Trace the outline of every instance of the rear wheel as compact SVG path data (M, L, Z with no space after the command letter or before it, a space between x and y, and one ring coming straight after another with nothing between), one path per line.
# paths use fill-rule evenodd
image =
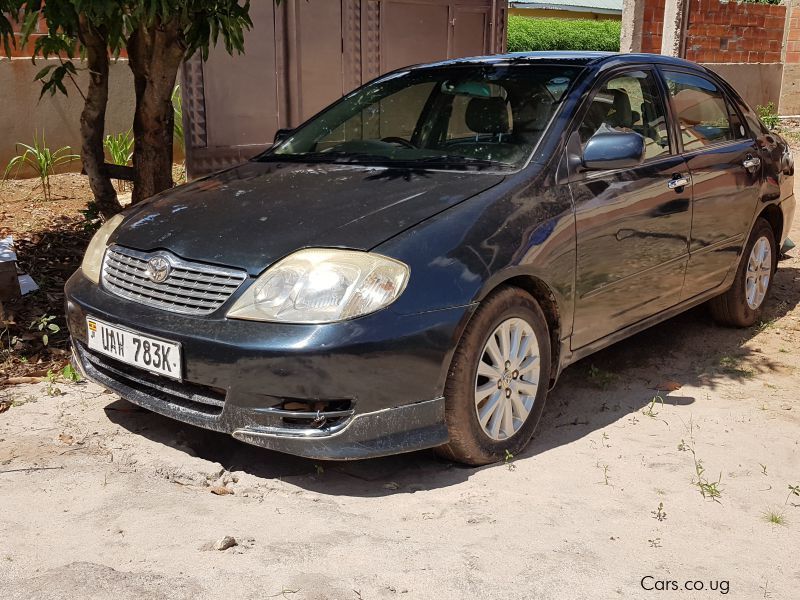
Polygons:
M537 302L523 290L509 287L499 290L483 301L470 322L455 353L445 387L446 419L450 440L448 444L439 448L437 452L451 459L471 465L488 464L518 453L527 445L537 425L543 409L550 377L550 340L546 320Z
M778 250L772 228L766 220L759 218L754 226L740 262L732 287L725 293L711 300L709 304L713 318L721 324L739 327L747 327L753 325L760 319L765 301L768 295L777 263Z

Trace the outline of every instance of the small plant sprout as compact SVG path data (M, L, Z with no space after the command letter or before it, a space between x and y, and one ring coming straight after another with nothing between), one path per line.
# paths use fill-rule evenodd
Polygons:
M171 98L174 114L174 125L173 129L174 141L177 142L181 149L185 150L184 144L185 144L183 125L183 116L182 103L181 88L180 84L176 84L173 90Z
M726 355L719 359L719 365L724 373L735 376L748 379L754 377L756 373L752 368L741 366L741 358Z
M759 464L760 468L761 466L762 474L765 476L767 476L767 465L760 463Z
M766 330L774 327L778 322L777 318L774 318L766 320L761 320L756 326L756 332L762 332Z
M777 113L775 105L771 100L767 105L756 105L756 111L760 119L768 129L773 130L777 129L779 127L781 120Z
M506 449L505 452L504 462L506 465L509 471L513 471L516 469L516 465L513 462L515 456Z
M70 364L66 364L63 368L61 372L61 377L66 381L73 383L79 382L81 379L80 373Z
M58 373L51 370L48 370L46 377L47 385L45 391L46 395L50 397L61 396L63 391L57 386L58 378L59 377Z
M719 503L722 493L720 486L721 480L721 473L716 481L709 481L705 474L706 472L701 459L698 458L694 447L694 441L693 434L694 426L691 420L688 427L690 438L689 444L683 438L678 446L678 451L687 451L691 453L693 458L695 469L695 474L692 479L692 484L697 486L703 498L709 500Z
M133 156L134 140L131 130L114 135L106 135L102 142L112 164L123 166L127 166L131 163ZM118 181L118 188L121 190L127 189L127 182L123 181Z
M648 406L643 409L642 412L644 415L652 418L656 418L660 411L654 410L657 403L663 408L664 404L664 399L659 395L655 395L652 399L648 405Z
M783 513L775 510L768 510L763 513L762 518L767 522L776 525L785 526L787 525L787 521Z
M46 143L44 131L40 141L38 137L38 133L34 135L34 139L32 145L21 143L15 144L18 154L10 160L3 174L3 180L7 179L13 170L16 177L22 168L27 167L34 171L41 184L44 200L50 200L51 196L50 177L55 173L55 169L61 165L71 162L80 158L78 155L72 154L70 146L64 146L52 152Z
M786 505L789 504L789 501L792 496L800 497L800 485L794 485L788 484L789 493L784 504ZM795 507L797 505L791 504Z
M667 514L664 510L663 502L659 502L657 509L650 512L657 521L662 522L667 518Z
M324 469L321 465L315 464L314 465L315 471L317 476L319 476L323 474L324 473Z
M721 473L716 481L709 481L705 476L705 469L702 464L702 460L695 458L696 479L694 483L698 488L703 498L720 503L719 499L722 491L719 485L721 482Z
M588 375L590 381L596 386L602 389L608 388L617 378L615 374L599 368L592 364L589 366Z
M602 445L606 448L610 448L610 444L607 441L611 438L610 437L607 432L603 432L601 436L601 441Z
M604 481L604 485L609 486L610 484L610 467L608 464L604 464L600 465L599 460L596 464L596 468L602 469L603 473Z
M113 135L109 134L105 136L103 143L112 163L116 165L126 166L131 162L133 155L133 148L134 142L131 129L127 131Z
M53 316L43 315L36 319L31 323L30 328L32 330L42 332L42 345L47 346L49 342L49 334L54 334L60 332L60 327L56 324L52 322L57 317Z

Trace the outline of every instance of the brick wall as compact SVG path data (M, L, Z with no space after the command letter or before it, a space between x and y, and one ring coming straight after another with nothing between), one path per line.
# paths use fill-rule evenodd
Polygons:
M786 7L782 5L774 5L730 2L724 3L717 0L690 0L686 45L686 58L693 61L709 63L780 63L783 42L786 13Z
M31 57L34 46L37 38L41 37L41 33L34 33L30 36L27 47L22 47L20 42L21 38L18 32L20 31L21 26L12 21L12 26L15 32L15 46L12 46L12 57ZM43 19L40 19L36 26L35 31L46 31L46 24Z
M704 63L781 63L786 15L786 6L748 3L739 3L734 0L723 2L719 0L689 0L685 48L685 59ZM642 44L642 51L660 53L665 0L645 0L645 5ZM800 62L800 17L791 19L799 26L790 30L790 41L793 34L796 38L790 44L795 62Z
M642 32L642 52L659 54L661 52L664 15L666 0L644 0L644 22Z
M800 64L800 3L793 0L786 37L786 49L784 62L787 64Z
M21 44L21 34L20 36L21 25L12 21L12 26L15 32L15 44L11 49L11 56L14 58L28 58L32 57L34 47L38 38L42 37L47 30L47 26L45 21L42 17L37 23L34 31L29 38L28 43L24 48ZM120 53L121 58L127 57L126 49L122 49ZM0 48L0 57L5 57L5 51Z

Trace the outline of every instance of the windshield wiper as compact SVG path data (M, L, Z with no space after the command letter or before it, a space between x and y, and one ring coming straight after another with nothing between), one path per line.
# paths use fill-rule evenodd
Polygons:
M414 158L396 157L366 153L326 152L315 152L311 153L289 154L275 154L264 156L261 160L269 159L278 161L283 160L295 162L320 162L336 164L357 164L376 165L392 167L441 166L475 167L480 168L513 168L511 164L502 162L459 155L437 155Z
M418 159L418 162L423 162L427 164L436 164L460 166L461 165L483 167L513 168L512 164L494 160L463 156L464 155L440 155L438 156L432 156Z

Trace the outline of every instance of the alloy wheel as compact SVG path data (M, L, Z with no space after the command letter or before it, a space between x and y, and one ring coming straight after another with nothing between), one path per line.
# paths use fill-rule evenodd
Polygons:
M505 440L514 435L525 423L533 407L540 380L541 366L538 341L532 326L523 319L514 317L501 322L487 340L480 357L475 380L475 407L479 422L484 432L494 440Z
M759 237L753 245L748 261L747 271L745 278L745 289L746 299L749 307L754 310L758 309L761 305L767 293L772 272L772 252L769 240L765 237Z

